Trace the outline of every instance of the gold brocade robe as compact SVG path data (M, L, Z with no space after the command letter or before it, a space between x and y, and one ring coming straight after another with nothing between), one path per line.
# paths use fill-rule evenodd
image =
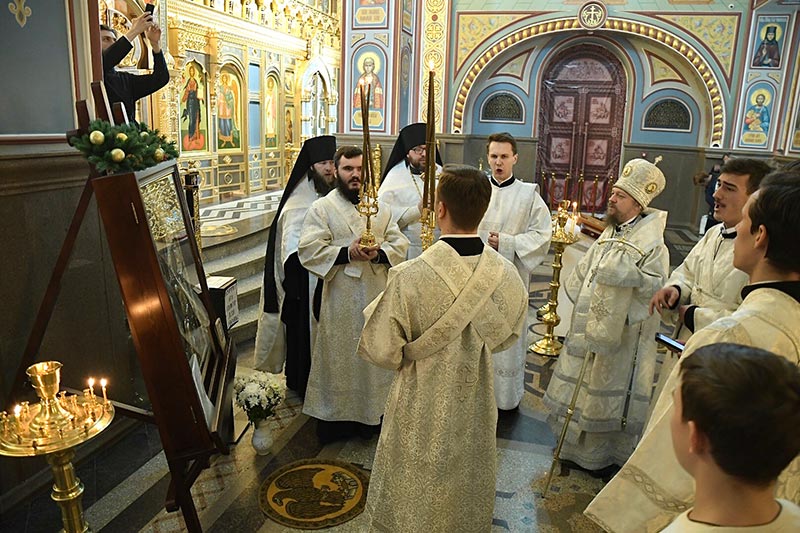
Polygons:
M365 229L366 219L358 213L354 205L336 189L312 204L304 220L298 251L300 261L305 268L324 280L319 319L312 351L312 362L303 410L305 414L327 421L354 421L371 425L379 425L392 377L392 373L369 364L355 354L364 321L362 311L385 287L389 265L362 261L339 265L334 264L342 247L348 247ZM400 264L405 258L408 241L392 218L389 206L380 202L378 214L372 218L372 228L378 243L387 256L391 265Z
M558 359L544 398L545 405L551 410L550 423L557 435L560 431L585 357L593 357L588 363L572 420L562 450L562 457L589 469L600 469L613 464L622 464L632 452L644 426L651 396L656 358L654 335L659 326L659 316L649 316L648 307L651 296L665 281L669 265L668 253L663 237L667 216L664 211L648 209L643 217L622 234L616 234L613 226L608 226L577 265L565 285L567 295L575 303L564 349ZM608 238L622 239L627 242L604 242Z
M417 258L392 269L386 291L365 310L366 322L359 346L359 356L395 372L372 472L366 509L371 521L368 530L401 533L489 532L491 527L495 496L497 411L493 391L493 353L516 342L527 310L527 293L513 266L487 246L480 256L461 257L449 244L439 241Z
M673 450L670 427L673 405L671 392L679 381L679 365L675 365L662 394L659 398L642 440L622 469L588 506L585 514L609 532L658 532L678 515L693 506L694 480L679 464ZM692 336L685 348L686 357L700 347L714 343L729 342L761 348L783 356L795 364L800 364L800 303L787 294L772 288L760 288L748 294L739 309L730 316L720 319ZM777 496L800 504L800 458L796 458L782 473L778 481Z

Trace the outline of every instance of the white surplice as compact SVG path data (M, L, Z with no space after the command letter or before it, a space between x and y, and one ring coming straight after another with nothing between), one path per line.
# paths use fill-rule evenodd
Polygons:
M305 414L327 421L354 421L371 425L379 425L393 373L367 363L356 355L357 344L364 322L362 311L385 287L389 267L404 261L408 242L392 218L389 206L379 202L379 213L372 218L372 230L380 247L386 254L390 265L361 261L338 265L334 264L342 247L347 247L366 229L366 219L358 213L355 206L336 189L324 197L314 202L306 214L299 243L299 257L303 267L324 280L319 319L312 352L312 363L303 410Z
M412 175L405 160L402 160L391 169L381 183L378 195L379 200L391 206L393 216L404 235L408 238L410 243L407 253L407 258L412 259L422 254L420 213L418 208L424 191L424 175ZM437 166L437 172L441 169Z
M741 303L741 290L746 285L748 278L747 274L733 267L733 246L734 238L721 236L722 225L709 230L691 250L681 265L674 270L665 286L677 286L680 290L680 298L677 305L692 305L697 307L694 311L694 331L699 331L718 319L733 313ZM654 403L662 391L667 378L679 357L672 352L667 352L660 371L658 384L654 393ZM662 318L667 324L676 324L678 320L677 306L675 311L664 311ZM685 342L693 333L686 326L682 326L677 335L678 339Z
M516 340L527 311L527 293L512 265L487 246L480 256L461 257L449 244L439 241L417 258L391 269L386 291L365 310L366 322L359 347L359 356L395 372L372 472L366 509L370 519L369 531L400 533L489 532L491 526L495 495L497 409L492 391L493 377L492 352L503 349Z
M541 197L535 184L528 183L515 179L509 186L500 187L492 184L492 196L487 210L478 230L479 235L487 243L490 230L499 233L499 241L498 252L514 264L526 288L529 288L531 272L543 261L547 254L552 234L552 225L549 208ZM508 410L518 406L524 393L524 380L526 356L528 347L527 334L529 324L526 320L522 327L516 344L494 357L494 389L498 408Z
M675 366L655 407L642 440L621 470L594 499L584 513L608 531L618 532L658 532L679 514L692 506L694 494L694 480L679 464L673 450L670 428L673 405L671 392L679 381L679 364ZM785 357L794 364L800 364L800 302L785 293L773 288L759 288L748 294L736 312L715 322L692 336L685 347L686 358L699 348L713 343L728 342L761 348ZM778 481L777 496L800 504L800 458L796 458L782 473Z
M283 309L284 294L283 283L285 278L284 265L289 256L297 251L304 218L307 211L313 202L320 198L311 179L304 179L297 186L285 204L278 219L273 221L277 226L274 266L276 288L279 310ZM255 368L272 373L281 373L286 359L285 339L285 327L280 318L280 313L268 313L263 311L263 287L262 287L259 319L254 350ZM309 273L309 302L312 301L317 278ZM311 335L313 340L314 320L312 316L309 317Z
M551 412L549 423L559 435L585 358L593 357L587 364L576 406L561 453L561 457L593 470L624 462L632 452L644 426L651 397L656 361L655 333L659 325L659 315L649 315L648 308L652 294L664 284L669 268L668 251L663 239L667 216L665 211L646 209L643 217L620 232L609 225L579 262L565 284L566 293L574 305L569 332L544 397L544 402Z

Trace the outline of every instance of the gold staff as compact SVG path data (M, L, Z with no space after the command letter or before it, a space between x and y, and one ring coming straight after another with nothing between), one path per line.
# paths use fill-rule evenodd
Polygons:
M368 104L371 85L367 85L365 93L364 84L362 81L359 86L360 91L362 127L363 131L363 156L361 188L357 208L359 214L366 217L366 229L362 235L359 243L361 247L375 247L376 239L371 227L371 217L377 215L378 211L377 189L372 164L372 151L370 142L369 123L369 109Z
M429 69L427 118L426 125L426 151L427 157L423 193L422 197L421 234L422 249L425 250L433 244L435 223L435 214L434 210L435 196L436 151L435 128L434 87L434 72L431 65Z

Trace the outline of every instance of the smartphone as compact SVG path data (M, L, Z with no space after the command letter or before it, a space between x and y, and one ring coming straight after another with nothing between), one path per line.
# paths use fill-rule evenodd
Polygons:
M655 339L657 343L665 346L670 351L678 353L682 353L684 348L684 344L678 341L660 333L655 333Z
M148 13L152 15L155 9L155 5L150 3L149 3L145 5L145 12Z

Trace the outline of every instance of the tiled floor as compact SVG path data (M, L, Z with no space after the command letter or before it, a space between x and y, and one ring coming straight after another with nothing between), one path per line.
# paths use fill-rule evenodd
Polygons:
M600 531L580 513L602 486L602 481L562 466L557 470L548 499L541 498L542 481L550 466L555 437L546 422L546 412L541 403L555 360L529 353L526 370L526 392L519 411L501 415L498 424L498 474L493 531L529 532ZM277 440L268 456L257 456L249 443L250 433L246 434L230 456L216 456L211 467L202 473L192 491L204 530L216 533L297 531L273 523L260 511L257 500L259 484L276 468L299 459L318 456L335 457L370 469L377 438L367 441L356 440L323 446L316 440L315 421L301 414L301 401L291 392L270 424ZM78 474L85 486L84 505L92 530L115 533L136 532L168 533L185 530L180 513L166 513L163 508L169 480L168 471L155 427L141 424L131 433L78 467ZM0 517L0 530L27 533L57 530L60 524L59 513L47 490ZM535 318L535 309L547 300L552 258L548 258L531 276L529 313ZM673 267L680 262L697 237L681 230L667 232ZM252 346L241 346L237 373L252 372ZM333 530L344 532L365 532L363 515ZM571 260L577 259L592 241L585 239L572 247ZM238 207L226 207L213 214L223 221L225 216L235 217ZM541 324L531 327L528 340L537 340L543 328ZM247 426L244 414L237 412L237 434ZM558 313L567 316L568 303Z

